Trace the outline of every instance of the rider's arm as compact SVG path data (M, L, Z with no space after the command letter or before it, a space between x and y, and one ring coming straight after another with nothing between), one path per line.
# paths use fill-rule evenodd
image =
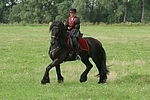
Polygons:
M75 25L75 29L78 29L79 31L80 27L80 19L78 18L76 18Z
M66 29L69 30L68 27L69 26L68 23L69 19L68 21L68 18L65 24Z

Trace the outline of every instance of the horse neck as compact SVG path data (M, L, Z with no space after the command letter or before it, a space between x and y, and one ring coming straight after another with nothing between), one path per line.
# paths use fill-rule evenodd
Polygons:
M59 46L67 48L67 38L68 34L67 36L67 31L63 30L61 33L59 40L58 38Z

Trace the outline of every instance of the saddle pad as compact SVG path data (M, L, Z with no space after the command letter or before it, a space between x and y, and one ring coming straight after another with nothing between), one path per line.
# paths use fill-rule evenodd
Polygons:
M82 50L89 51L89 47L87 42L84 38L80 38L78 41L78 42L80 45L80 47Z

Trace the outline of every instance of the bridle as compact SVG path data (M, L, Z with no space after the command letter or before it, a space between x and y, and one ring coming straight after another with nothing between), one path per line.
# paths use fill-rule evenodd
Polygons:
M53 38L57 40L58 40L58 37L54 36L51 36L51 38Z
M55 29L59 29L59 27L55 26L50 30L53 31ZM59 36L57 37L53 35L53 36L50 37L53 38L57 40L58 40Z

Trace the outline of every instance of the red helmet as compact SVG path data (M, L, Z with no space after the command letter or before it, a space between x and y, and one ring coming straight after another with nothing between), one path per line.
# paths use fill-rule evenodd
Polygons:
M75 8L71 8L69 12L72 13L76 13L76 9Z

